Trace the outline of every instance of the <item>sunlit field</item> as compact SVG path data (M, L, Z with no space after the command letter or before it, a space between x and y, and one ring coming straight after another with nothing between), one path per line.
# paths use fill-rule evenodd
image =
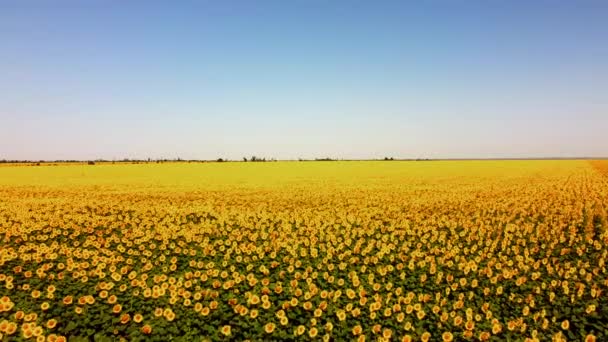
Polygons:
M545 340L608 341L607 215L608 197L608 161L546 161L420 161L115 164L0 167L0 339L49 341L182 340L301 340L308 339L377 341Z

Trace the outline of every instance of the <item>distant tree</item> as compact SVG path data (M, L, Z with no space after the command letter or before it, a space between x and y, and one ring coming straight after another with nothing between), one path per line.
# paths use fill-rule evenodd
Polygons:
M221 158L219 158L218 157L217 162L223 162L225 161Z
M87 164L90 165L95 165L95 162L93 161L88 161Z
M245 157L243 157L243 161L246 162L249 160Z

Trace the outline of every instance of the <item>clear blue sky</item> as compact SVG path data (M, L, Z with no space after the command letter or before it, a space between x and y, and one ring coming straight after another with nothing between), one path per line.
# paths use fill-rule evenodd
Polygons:
M398 157L475 157L608 156L608 1L508 1L504 0L386 1L204 1L180 2L130 1L42 1L0 1L0 159L176 158L233 158L255 155L278 158L319 157L349 158Z

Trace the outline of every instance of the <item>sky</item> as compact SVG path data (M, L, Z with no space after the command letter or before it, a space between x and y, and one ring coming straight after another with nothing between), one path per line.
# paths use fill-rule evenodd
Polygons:
M314 158L459 158L608 156L608 1L467 0L373 1L286 0L280 1L32 1L0 0L0 159L121 159L126 158L239 159L249 155L281 159Z

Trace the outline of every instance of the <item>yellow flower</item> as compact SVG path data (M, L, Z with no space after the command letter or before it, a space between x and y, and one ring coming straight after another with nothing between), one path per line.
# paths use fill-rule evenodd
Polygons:
M36 326L33 330L32 332L35 337L41 336L43 332L43 328L39 326Z
M299 325L296 329L296 335L300 336L300 335L304 334L305 330L306 329L304 325Z
M596 342L596 336L592 334L588 334L585 338L585 342Z
M269 334L271 334L275 329L275 324L271 322L268 322L264 327L265 332Z
M472 321L467 321L465 324L465 329L469 331L472 331L474 329L475 325L476 324Z
M294 297L290 300L290 305L294 307L298 305L298 299Z
M259 303L260 302L260 298L256 295L252 295L249 300L248 303L252 305L255 305Z
M152 327L151 326L146 324L147 325L144 325L141 329L142 333L146 335L147 335L151 334L152 330Z
M120 322L121 324L125 324L129 322L130 320L130 315L126 313L122 314L120 318Z
M48 320L46 325L48 329L52 329L56 326L57 322L55 319L52 319Z
M384 329L382 334L383 338L388 339L390 339L392 335L392 330L388 329Z
M379 324L375 324L372 328L372 332L375 334L381 333L380 332L382 328L383 327Z
M231 334L231 327L230 325L226 325L221 328L221 333L226 336L230 336Z

